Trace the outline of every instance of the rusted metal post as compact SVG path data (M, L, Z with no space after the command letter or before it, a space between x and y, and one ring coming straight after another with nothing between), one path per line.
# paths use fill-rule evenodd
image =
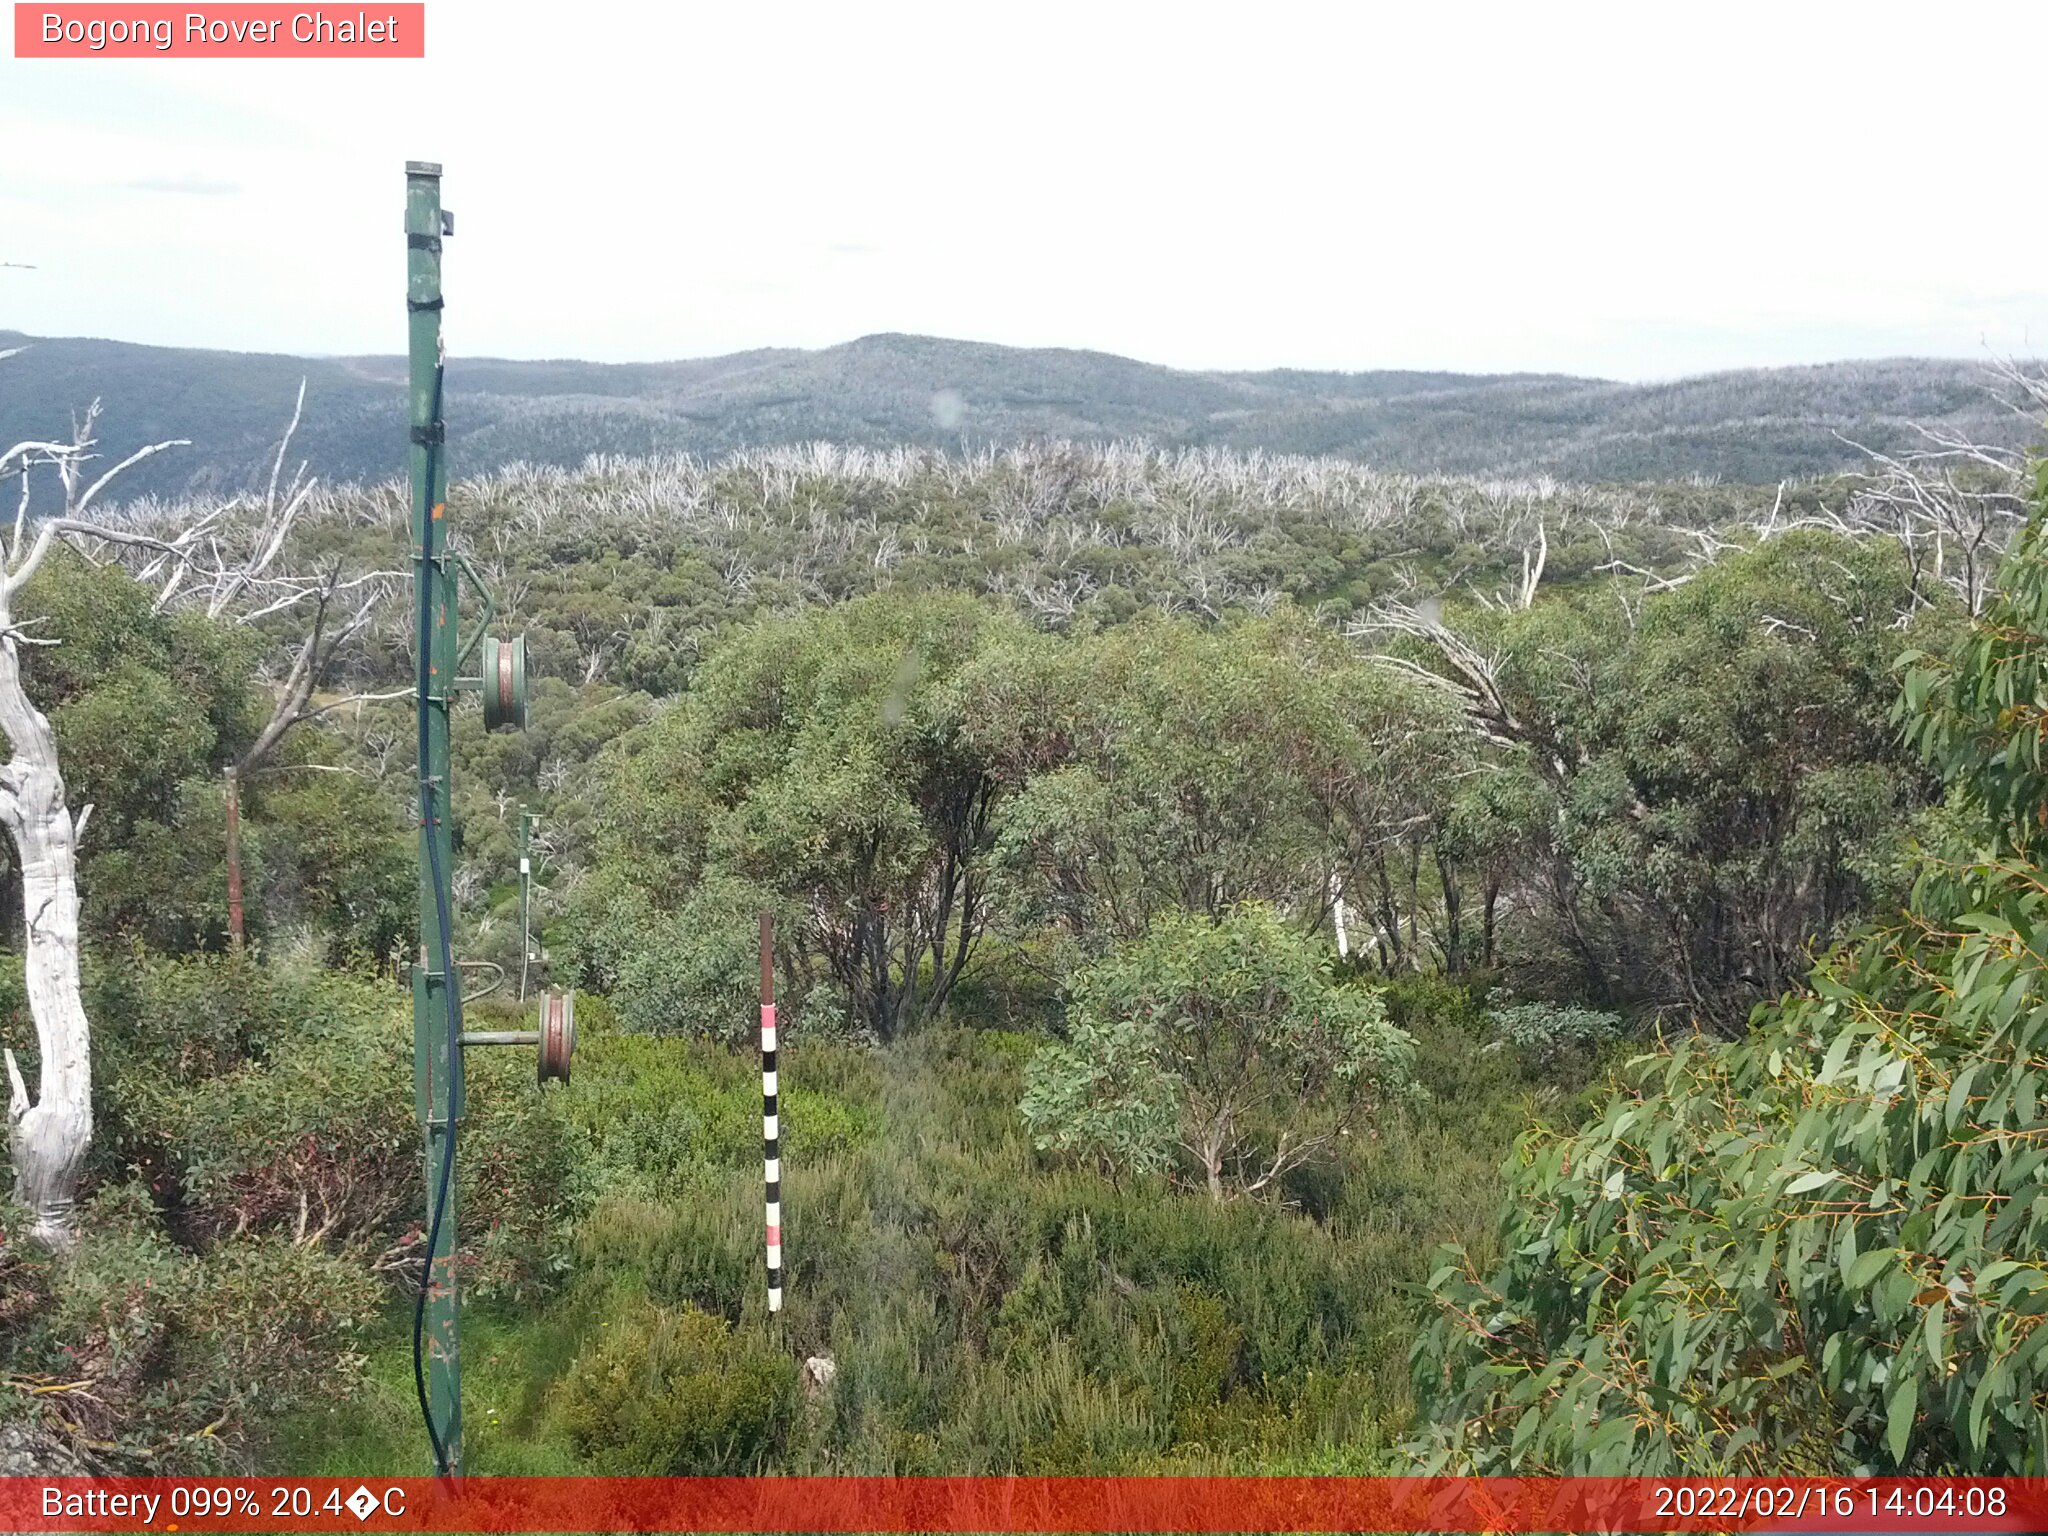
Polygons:
M226 865L228 912L228 933L231 950L241 952L244 942L244 910L239 845L239 793L237 768L231 765L224 770L226 819Z

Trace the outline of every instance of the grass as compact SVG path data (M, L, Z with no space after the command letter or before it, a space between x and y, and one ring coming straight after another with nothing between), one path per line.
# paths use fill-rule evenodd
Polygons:
M577 1141L575 1218L564 1234L570 1272L550 1295L522 1308L497 1301L465 1307L463 1346L467 1465L481 1475L591 1471L563 1425L571 1364L629 1318L701 1311L721 1320L735 1352L835 1360L833 1390L778 1407L759 1467L798 1473L1374 1472L1392 1469L1413 1411L1406 1360L1432 1250L1444 1240L1490 1249L1509 1143L1538 1116L1570 1114L1570 1097L1531 1078L1507 1053L1488 1052L1451 996L1426 996L1396 1009L1418 1035L1431 1097L1349 1142L1339 1160L1290 1187L1291 1205L1214 1202L1149 1179L1113 1179L1051 1163L1030 1146L1014 1108L1032 1036L940 1026L883 1051L797 1040L784 1049L786 1312L771 1322L763 1300L756 1060L698 1041L594 1033L579 1052L577 1087L562 1102ZM359 1394L285 1423L275 1441L277 1471L343 1476L389 1472L425 1461L411 1377L409 1309L392 1311ZM719 1378L698 1374L687 1390L714 1392ZM676 1382L649 1381L647 1392L684 1391Z
M554 1304L537 1315L521 1315L499 1304L466 1304L462 1318L465 1457L469 1471L481 1475L571 1475L586 1470L568 1444L553 1432L544 1408L546 1388L567 1369L588 1332L569 1308ZM412 1308L395 1302L361 1384L350 1398L292 1416L277 1426L267 1463L282 1475L350 1477L426 1474L432 1470L415 1394L410 1338Z

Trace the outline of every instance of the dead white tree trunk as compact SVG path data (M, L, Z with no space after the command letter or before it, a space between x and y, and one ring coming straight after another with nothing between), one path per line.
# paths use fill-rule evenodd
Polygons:
M67 518L46 520L25 557L16 538L0 583L0 727L11 752L0 772L0 818L14 844L23 883L25 985L39 1050L39 1083L33 1101L12 1049L4 1052L9 1086L8 1124L17 1200L32 1212L31 1237L50 1248L64 1250L73 1240L75 1198L92 1129L89 1025L81 997L76 843L86 812L74 821L67 804L54 733L47 719L28 697L20 672L21 645L51 642L26 635L13 623L14 599L44 561L54 537L83 535L158 544Z
M22 877L25 916L25 982L40 1055L38 1093L32 1102L13 1051L4 1053L9 1083L9 1141L15 1172L14 1198L32 1213L31 1238L61 1252L74 1237L74 1203L92 1130L89 1026L81 996L74 822L68 810L54 735L46 717L29 701L20 677L18 633L12 628L12 600L20 582L10 574L0 589L0 725L12 752L0 775L0 819L14 843Z
M87 483L99 406L96 400L68 442L24 442L0 452L0 477L19 473L23 483L11 537L0 559L0 729L12 754L0 770L0 819L15 845L24 885L26 987L37 1038L39 1079L33 1099L14 1053L6 1051L9 1137L16 1175L15 1198L32 1210L32 1238L58 1251L74 1242L76 1198L92 1133L90 1027L79 987L80 915L75 849L89 806L74 819L68 808L54 733L23 687L20 646L59 643L61 637L27 635L12 621L16 600L59 538L90 560L111 547L140 555L130 566L138 579L160 585L158 606L168 605L194 571L179 600L203 607L209 618L251 623L311 601L314 616L294 655L270 719L236 768L239 777L255 770L293 726L375 693L318 705L314 697L399 573L375 571L345 581L338 570L311 576L272 570L313 488L303 464L280 494L280 475L303 404L304 385L276 457L260 514L225 552L215 531L236 505L222 505L180 527L109 526L84 520L83 513L123 470L182 440L143 447ZM28 524L29 475L38 466L53 466L63 491L63 514Z

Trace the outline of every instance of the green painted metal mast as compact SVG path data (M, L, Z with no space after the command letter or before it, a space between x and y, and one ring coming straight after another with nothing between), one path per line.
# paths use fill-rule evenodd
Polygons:
M442 930L451 907L448 881L453 856L450 817L450 709L456 689L457 653L455 571L450 559L445 511L447 476L442 408L441 241L445 231L438 164L408 162L406 216L408 274L410 469L418 653L422 660L419 723L421 789L419 943L412 974L417 1109L425 1141L430 1248L421 1337L422 1405L435 1446L438 1474L453 1476L461 1472L461 1413L455 1251L454 1135L463 1107L462 1051L459 1042L460 982L450 961L452 936Z

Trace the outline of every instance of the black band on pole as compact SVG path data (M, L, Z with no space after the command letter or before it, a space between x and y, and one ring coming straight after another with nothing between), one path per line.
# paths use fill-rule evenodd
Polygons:
M441 298L436 298L432 300L416 300L408 298L407 303L408 310L413 313L439 311L443 309L445 301Z
M764 909L760 914L761 1039L763 1106L766 1265L768 1288L767 1300L770 1316L779 1313L782 1302L782 1232L780 1154L778 1048L773 987L773 912Z
M445 422L438 421L429 426L413 426L410 430L410 438L413 443L424 446L445 444L446 436Z

